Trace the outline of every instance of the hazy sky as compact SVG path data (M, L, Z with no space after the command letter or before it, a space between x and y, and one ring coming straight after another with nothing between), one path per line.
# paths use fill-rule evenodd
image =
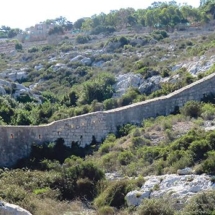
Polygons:
M1 0L0 22L0 26L3 25L9 26L13 28L19 28L24 29L47 19L52 19L60 16L64 16L69 20L73 22L82 17L87 17L91 16L95 14L99 14L102 12L107 13L112 10L131 7L135 9L144 8L148 7L153 2L156 0L105 0L101 1L97 0L43 0ZM195 7L199 7L199 0L191 0L187 1L183 0L177 0L178 3L186 3Z

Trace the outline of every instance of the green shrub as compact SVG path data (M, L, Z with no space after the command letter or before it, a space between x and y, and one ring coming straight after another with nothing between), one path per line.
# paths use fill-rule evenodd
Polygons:
M133 189L135 187L134 184L126 180L119 180L121 181L110 182L110 183L105 190L101 192L101 193L94 201L95 206L99 208L102 207L106 206L110 206L118 208L120 208L126 205L125 197L127 193Z
M128 165L134 158L134 156L131 151L123 151L125 152L120 152L120 154L118 156L118 160L121 165Z
M183 115L192 117L196 118L200 116L201 114L201 104L198 102L194 101L190 101L188 102L184 105L185 106L181 108L180 111Z
M97 167L92 163L90 162L81 162L77 165L73 166L65 168L64 168L55 180L52 185L53 188L59 190L63 199L67 199L70 200L78 197L83 198L87 198L88 200L92 200L97 194L97 183L104 178L104 173Z
M202 170L204 173L211 174L215 174L215 153L213 150L213 153L209 153L209 155L207 159L203 161L201 167L202 165Z
M112 207L108 206L104 206L100 208L99 208L97 212L98 215L115 215L115 209Z
M207 191L209 192L205 192L198 194L197 194L190 199L181 213L181 214L192 215L213 215L215 211L215 192L213 191Z
M18 51L22 50L22 48L23 48L21 43L16 43L15 45L15 49Z
M214 119L215 113L215 108L213 104L204 104L202 107L202 112L201 117L202 115L203 119L207 120L211 120Z
M29 48L28 51L30 53L38 52L39 50L39 48L35 47L31 47L33 48Z
M52 47L48 45L44 46L43 46L41 50L42 52L47 51L52 49Z
M159 40L161 40L170 36L168 34L166 31L162 30L157 30L155 31L154 31L150 34L152 35L154 39Z
M110 152L107 154L103 155L101 159L101 163L102 167L106 169L106 171L112 171L116 170L117 166L117 159L116 159L118 155L118 153L113 151L114 152Z
M137 213L139 215L172 215L174 214L174 210L173 209L170 205L167 200L159 199L144 199L142 203L138 208Z
M106 142L102 144L99 148L99 153L102 155L108 153L114 145L114 143L112 142Z
M79 44L83 44L87 43L90 39L90 37L88 36L82 35L78 35L76 39L76 42Z

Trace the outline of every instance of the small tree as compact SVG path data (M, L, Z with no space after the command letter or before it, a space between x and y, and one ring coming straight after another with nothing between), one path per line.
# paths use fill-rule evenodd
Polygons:
M15 45L15 49L18 51L22 50L22 44L20 43L16 43Z

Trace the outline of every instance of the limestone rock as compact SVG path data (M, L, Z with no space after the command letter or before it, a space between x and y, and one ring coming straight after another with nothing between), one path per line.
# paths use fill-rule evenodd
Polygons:
M61 63L57 63L57 64L51 66L51 67L55 72L61 69L67 68L66 67L66 65Z
M91 59L86 57L87 58L83 58L81 61L81 63L87 66L90 66L92 64L92 60Z
M44 68L43 67L43 66L40 62L40 64L34 66L35 71L36 70L39 71Z
M101 61L93 62L92 66L97 67L102 67L102 66L105 62L103 60L99 60Z
M187 167L187 168L177 170L177 174L180 175L188 175L193 174L193 170L192 169Z
M163 80L161 76L157 75L144 79L140 74L136 74L129 73L125 74L122 74L117 76L116 79L116 83L114 86L115 92L114 97L120 97L127 92L128 89L132 87L133 88L137 88L140 92L140 93L144 94L144 93L148 95L149 94L159 89L160 89L160 84L162 81Z
M7 203L2 201L0 201L0 214L3 215L32 215L31 213L24 209L16 205Z
M16 70L10 69L9 69L5 71L4 70L1 74L0 72L0 77L2 78L6 78L12 81L13 81L21 80L27 78L27 73L25 69Z
M214 55L209 58L203 55L204 56L198 57L196 57L191 60L192 61L187 62L183 62L173 66L172 69L173 72L176 71L181 68L184 68L194 76L196 76L200 73L203 73L210 69L214 64L215 60L215 55Z
M128 205L129 206L138 206L144 198L149 198L150 196L151 191L143 191L145 192L138 191L134 190L136 191L132 191L127 194L125 198Z
M191 197L197 193L209 190L215 189L215 184L213 183L212 182L211 177L213 176L204 175L206 174L200 175L183 175L169 174L171 175L155 176L149 176L145 177L146 182L145 183L141 188L139 191L132 191L127 194L126 197L127 204L135 206L139 204L140 204L142 198L155 198L162 197L165 195L172 196L170 197L176 198L182 201L186 201ZM150 190L149 197L147 195Z
M153 92L159 89L160 89L160 83L162 79L161 76L157 75L159 76L153 76L145 80L139 87L140 88L138 88L141 93L144 94L148 95Z
M91 58L85 57L82 55L77 55L77 56L71 59L70 62L78 62L84 65L89 66L93 63L92 62Z

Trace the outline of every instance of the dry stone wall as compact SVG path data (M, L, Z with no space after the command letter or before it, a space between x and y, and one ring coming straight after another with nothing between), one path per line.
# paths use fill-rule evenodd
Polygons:
M32 143L38 144L55 141L59 138L63 138L65 145L72 147L73 143L78 143L82 148L91 143L93 139L100 142L109 133L116 132L118 126L128 123L140 124L145 119L151 117L155 117L159 115L167 115L174 111L176 106L181 107L188 101L193 100L199 101L206 95L210 93L215 93L215 74L212 74L190 85L168 95L142 102L107 111L101 111L70 118L53 122L47 125L35 126L0 126L0 166L12 166L17 160L26 156L30 153Z

